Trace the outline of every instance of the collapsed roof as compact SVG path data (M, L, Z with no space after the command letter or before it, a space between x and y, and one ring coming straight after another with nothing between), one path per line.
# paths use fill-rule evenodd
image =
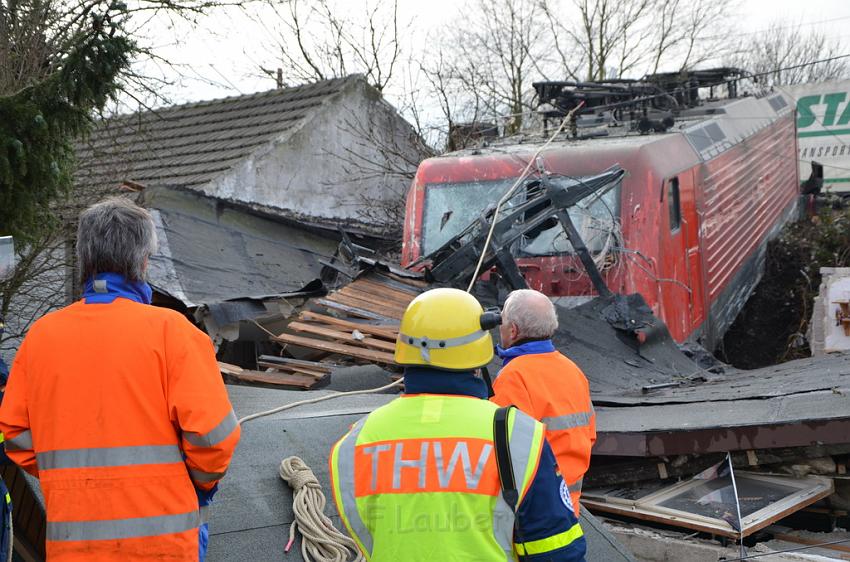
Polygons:
M142 194L142 203L153 213L159 244L158 251L150 260L149 281L157 291L177 299L187 307L216 304L237 299L259 300L284 294L309 290L321 278L322 260L330 260L336 251L337 241L285 222L257 215L198 194L165 188L149 188Z

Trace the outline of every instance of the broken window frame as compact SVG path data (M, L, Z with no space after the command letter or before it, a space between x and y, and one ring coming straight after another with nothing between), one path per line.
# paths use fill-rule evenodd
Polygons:
M742 529L740 533L725 520L662 506L661 503L703 484L705 480L691 479L674 484L635 500L626 499L603 494L612 488L583 491L581 504L592 511L605 512L668 525L680 527L735 539L747 536L813 503L830 495L833 491L833 483L830 478L811 476L802 479L745 471L736 471L735 476L739 480L746 478L758 480L764 483L796 488L797 491L773 503L742 518Z
M606 231L608 236L613 236L614 242L612 246L608 246L610 252L621 244L621 234L619 230L621 205L622 181L617 181L604 189L590 195L580 201L567 211L589 251L592 256L596 256L605 251L604 247L600 249L596 247L596 237L590 232L594 227L594 221L599 221L592 209L599 211L601 215L609 215L611 219L611 230ZM538 258L558 256L575 256L576 254L564 231L564 227L553 217L554 224L551 228L540 231L530 238L526 236L517 244L515 255L526 258ZM550 252L530 252L525 249L532 245L538 236L554 230L553 246L558 237L562 239L569 249L559 250L553 247ZM560 176L556 174L549 177L550 181L559 179L575 179L569 176Z

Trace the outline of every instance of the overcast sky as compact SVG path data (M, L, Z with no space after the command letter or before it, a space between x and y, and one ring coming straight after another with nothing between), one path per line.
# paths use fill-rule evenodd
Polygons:
M210 99L270 89L276 85L273 78L260 76L259 65L275 68L272 37L275 32L273 26L260 24L237 12L229 11L205 17L194 28L179 21L175 27L170 23L158 20L147 23L144 30L161 56L180 65L180 77L167 68L163 72L175 83L162 89L174 103ZM778 20L789 25L800 24L806 29L818 29L829 36L843 41L846 51L850 53L850 0L741 0L735 15L740 31L747 34L758 32ZM437 29L457 16L461 2L449 0L399 0L400 20L413 20L415 28L409 36L412 49L428 49L428 31ZM362 0L342 0L341 6L356 6Z

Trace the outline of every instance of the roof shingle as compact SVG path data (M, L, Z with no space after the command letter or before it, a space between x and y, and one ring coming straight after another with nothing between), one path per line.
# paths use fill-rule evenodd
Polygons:
M78 187L86 190L114 187L127 179L147 187L164 186L194 187L207 183L249 155L259 147L296 128L328 98L339 93L350 83L363 77L354 75L295 87L182 105L112 118L99 123L88 139L77 144L78 167L76 178Z

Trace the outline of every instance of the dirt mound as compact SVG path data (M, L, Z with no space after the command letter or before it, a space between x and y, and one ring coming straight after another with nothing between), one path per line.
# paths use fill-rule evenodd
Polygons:
M820 267L840 267L850 265L850 209L827 208L810 218L787 226L780 236L769 244L763 278L742 311L728 331L716 353L719 358L739 368L749 369L762 367L811 355L806 334L811 315L812 303L821 282Z

